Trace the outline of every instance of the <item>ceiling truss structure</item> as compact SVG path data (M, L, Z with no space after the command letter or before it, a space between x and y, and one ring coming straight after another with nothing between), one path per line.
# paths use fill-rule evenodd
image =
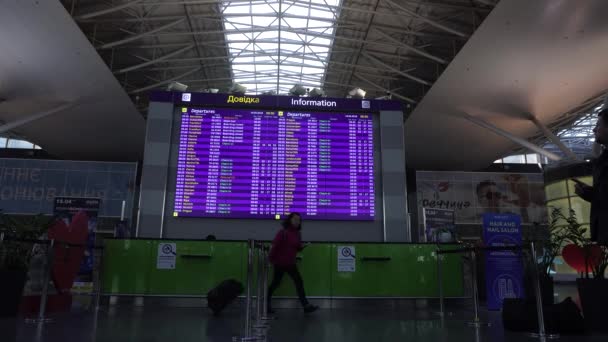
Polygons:
M147 108L146 91L161 88L174 81L187 84L192 92L215 88L226 92L234 82L246 85L249 93L277 92L284 95L296 83L308 88L321 87L329 97L345 97L352 88L361 86L373 98L388 95L415 106L493 8L497 1L453 0L444 1L432 0L210 0L60 0L139 108Z

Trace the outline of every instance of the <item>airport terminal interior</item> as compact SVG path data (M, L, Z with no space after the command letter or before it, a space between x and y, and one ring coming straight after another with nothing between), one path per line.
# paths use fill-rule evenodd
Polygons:
M0 342L317 341L440 341L445 342L608 341L608 215L608 0L0 0Z

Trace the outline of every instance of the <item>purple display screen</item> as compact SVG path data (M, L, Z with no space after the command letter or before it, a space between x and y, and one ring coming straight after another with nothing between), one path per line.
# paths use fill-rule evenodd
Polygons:
M182 112L174 216L238 218L262 218L281 219L291 212L298 212L306 219L333 220L374 220L375 214L373 131L372 115L366 114L192 108L181 108Z

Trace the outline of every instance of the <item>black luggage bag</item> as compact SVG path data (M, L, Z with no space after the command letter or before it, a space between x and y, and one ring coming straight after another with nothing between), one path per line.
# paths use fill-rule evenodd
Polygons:
M229 279L222 282L216 287L209 291L207 295L208 306L213 312L215 316L219 315L222 310L229 304L235 300L239 295L243 293L244 289L243 285L238 281L233 279Z

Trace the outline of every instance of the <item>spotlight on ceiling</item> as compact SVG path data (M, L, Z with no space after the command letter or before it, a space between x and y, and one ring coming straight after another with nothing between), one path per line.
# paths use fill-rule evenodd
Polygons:
M357 87L358 88L355 88L349 92L349 96L352 98L356 98L361 99L365 98L366 92L366 91L362 89Z
M309 97L321 97L325 96L325 92L322 89L318 88L313 88L309 93Z
M294 96L302 96L306 94L306 88L299 84L295 84L290 90L289 93Z
M174 81L169 84L167 88L167 91L171 91L184 92L188 89L188 86L184 84L177 82Z
M376 100L390 100L392 99L392 95L388 90L384 96L377 97Z
M260 95L264 95L273 96L277 94L276 90L267 90L269 91L265 91Z
M234 83L229 90L229 93L234 94L244 95L248 88L238 83Z
M219 89L215 88L206 88L201 90L202 93L210 93L215 94L219 92Z

